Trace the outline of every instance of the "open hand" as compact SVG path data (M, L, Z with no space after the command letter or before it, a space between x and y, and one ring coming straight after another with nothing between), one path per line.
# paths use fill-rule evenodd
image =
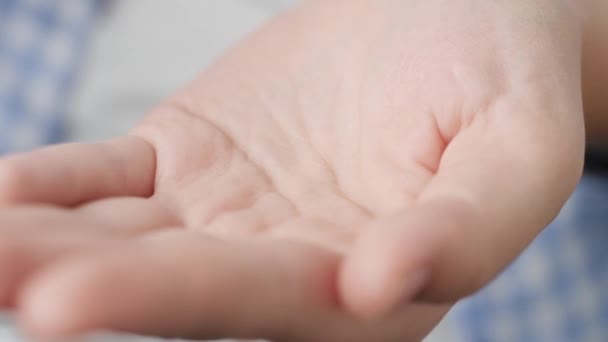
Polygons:
M37 335L60 336L101 329L190 338L267 338L283 341L418 341L434 327L453 302L479 289L503 269L555 216L577 183L581 170L584 138L580 86L580 37L573 17L559 1L347 0L308 0L283 14L242 42L203 74L148 115L127 137L92 145L63 145L9 157L0 163L0 303L18 312L21 324Z

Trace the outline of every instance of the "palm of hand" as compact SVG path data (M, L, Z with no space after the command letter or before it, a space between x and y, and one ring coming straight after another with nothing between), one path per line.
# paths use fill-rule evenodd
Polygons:
M128 137L100 145L59 147L7 160L7 202L43 202L71 207L27 207L7 209L0 217L6 242L8 281L0 285L0 299L13 303L18 296L32 325L51 333L107 328L166 335L178 334L199 337L271 337L300 340L357 341L419 339L437 323L447 307L420 303L402 307L378 321L362 323L346 312L354 312L364 316L384 314L402 297L414 295L432 275L415 273L418 264L430 261L444 242L464 233L451 228L429 229L425 220L444 208L447 221L484 223L500 209L487 205L487 217L477 210L484 196L470 196L483 191L484 165L495 163L516 174L520 169L508 167L518 149L538 143L527 139L544 118L529 118L529 113L546 104L542 78L529 71L538 66L538 60L515 61L517 73L506 73L501 56L486 48L470 54L477 44L497 44L492 36L480 40L466 39L472 33L453 22L440 29L412 18L392 35L382 35L386 21L395 24L390 11L368 16L355 35L350 21L364 9L353 6L353 14L341 20L310 5L283 16L236 48L201 77L151 113ZM449 261L450 255L440 257L433 281L452 280L450 269L472 259ZM31 164L44 159L56 168L44 175ZM551 218L552 210L517 223L543 222ZM414 222L390 240L394 223ZM481 240L489 251L502 241L500 233L491 240ZM429 299L444 298L433 284L425 292ZM23 238L43 222L50 227L33 237ZM495 256L499 264L509 261L511 250ZM474 287L493 275L473 276ZM407 330L402 326L415 318L418 323ZM507 155L504 162L494 155L498 150ZM424 33L413 37L408 25ZM513 144L514 129L523 139ZM527 94L512 91L514 82ZM407 292L402 288L405 281L413 282ZM446 31L461 38L456 44ZM60 179L66 172L73 177Z

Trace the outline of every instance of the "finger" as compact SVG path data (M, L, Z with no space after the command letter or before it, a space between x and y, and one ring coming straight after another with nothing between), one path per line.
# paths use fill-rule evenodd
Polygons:
M65 210L50 208L22 208L13 210L8 214L0 215L0 307L11 307L20 286L27 277L41 267L80 249L87 249L95 244L115 238L117 234L111 234L107 226L99 226L98 222L90 222L80 216L70 214Z
M298 252L292 248L292 257L288 260L276 257L277 249L236 242L226 242L210 238L198 233L172 233L123 248L64 263L33 279L21 298L19 307L27 328L45 336L59 336L99 329L106 329L172 337L218 338L230 333L230 337L244 338L274 335L274 326L284 324L289 310L298 310L303 313L310 309L312 302L326 300L331 294L325 289L335 267L335 258L325 255L309 261L307 252ZM304 281L306 276L314 276L312 281Z
M79 215L85 216L89 220L101 223L113 230L125 234L134 235L166 227L173 227L182 226L181 220L172 208L159 198L155 196L150 198L122 197L117 197L90 202L75 209L74 212Z
M517 124L517 112L508 120L490 120L474 124L452 141L444 153L439 170L415 205L391 216L375 222L357 242L342 270L340 284L345 302L353 312L365 317L379 317L414 297L432 301L452 301L472 293L488 282L521 252L527 245L557 214L575 187L582 171L583 139L579 129L582 124L575 119L568 120L559 110L551 120L539 121L538 126L526 119ZM511 136L512 132L518 132L517 138Z
M65 233L47 240L36 238L29 239L21 237L14 237L0 236L0 307L13 308L20 287L28 277L38 270L60 259L84 250L89 250L102 244L114 242L120 239L115 235L90 234L68 235L69 230Z
M48 203L60 205L70 205L110 196L149 196L153 191L155 168L155 153L151 145L141 139L133 137L125 137L105 142L93 144L69 144L54 146L27 153L10 156L0 160L0 205L29 202Z
M389 341L419 340L440 320L449 306L414 305L389 320L378 323L363 324L343 314L339 306L334 285L338 259L336 255L311 247L277 241L229 242L212 239L198 234L169 233L141 243L122 247L60 264L31 280L20 301L20 319L28 331L47 337L65 336L101 329L160 336L203 339L224 338L268 338L274 340L307 341ZM415 318L416 324L408 326L403 324Z
M95 202L74 210L49 207L17 207L0 211L0 305L6 305L11 303L21 283L30 274L61 257L108 242L120 240L177 222L167 211L153 199L122 198Z

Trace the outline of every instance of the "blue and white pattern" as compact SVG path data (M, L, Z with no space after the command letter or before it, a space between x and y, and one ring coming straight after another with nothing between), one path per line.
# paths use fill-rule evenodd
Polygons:
M96 10L99 5L99 0L0 0L0 155L12 151L28 149L41 144L59 142L63 133L63 125L62 114L73 79L90 30L93 26Z
M459 341L476 342L608 342L608 171L587 171L576 192L555 222L542 233L526 252L497 279L480 293L461 303L451 313L448 320L462 335Z

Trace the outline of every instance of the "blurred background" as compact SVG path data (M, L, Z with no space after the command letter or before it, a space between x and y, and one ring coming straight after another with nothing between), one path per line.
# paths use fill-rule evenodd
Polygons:
M30 149L40 145L65 141L96 141L126 133L150 108L195 76L234 42L296 0L120 0L0 0L0 154ZM589 167L578 190L554 224L498 279L479 294L459 304L427 341L433 342L448 341L552 341L608 341L608 255L606 251L608 212L608 187L604 167ZM0 316L0 342L25 341L14 328L8 316ZM137 342L158 340L124 336L96 336L83 340Z

